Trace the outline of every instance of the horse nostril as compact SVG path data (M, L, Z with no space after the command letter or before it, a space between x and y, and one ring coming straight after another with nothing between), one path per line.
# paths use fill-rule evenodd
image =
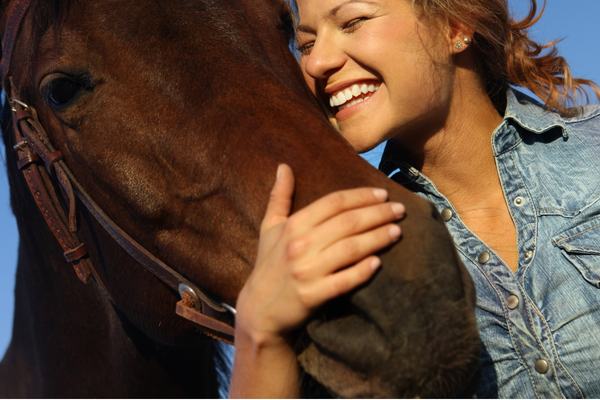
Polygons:
M318 348L325 354L346 364L356 371L366 372L390 358L392 346L376 325L357 314L351 314L336 319L323 321L315 319L308 324L307 332Z

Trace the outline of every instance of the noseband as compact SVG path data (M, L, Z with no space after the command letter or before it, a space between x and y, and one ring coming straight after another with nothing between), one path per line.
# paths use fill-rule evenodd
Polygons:
M76 196L118 244L132 256L135 260L164 283L180 294L181 298L176 307L177 314L202 326L203 333L227 343L233 344L235 309L226 303L215 301L191 282L168 266L145 249L113 222L92 199L76 179L66 164L61 152L54 147L49 137L39 121L35 109L14 98L10 100L13 114L12 122L16 141L14 148L18 155L18 167L23 173L32 194L48 225L63 248L66 260L73 265L79 279L86 283L93 280L104 294L112 301L111 297L92 264L85 246L78 238L76 216ZM15 0L8 15L2 47L3 51L0 71L2 82L6 94L10 99L12 88L12 80L10 65L19 29L32 0ZM51 176L56 176L69 211L67 215L56 193Z

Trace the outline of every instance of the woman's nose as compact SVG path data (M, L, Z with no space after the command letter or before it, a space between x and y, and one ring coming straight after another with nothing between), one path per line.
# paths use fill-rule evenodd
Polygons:
M310 52L306 57L305 64L306 73L317 80L326 78L344 65L346 58L342 49L331 41L326 39L317 38Z

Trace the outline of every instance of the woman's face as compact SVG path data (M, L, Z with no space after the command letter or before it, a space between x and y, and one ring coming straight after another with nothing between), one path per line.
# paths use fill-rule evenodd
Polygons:
M393 137L409 146L418 144L443 127L448 112L453 83L452 45L450 35L435 28L435 24L418 23L410 3L405 0L298 0L299 15L298 42L302 52L301 65L305 78L315 94L327 105L337 121L341 133L358 152L364 152Z

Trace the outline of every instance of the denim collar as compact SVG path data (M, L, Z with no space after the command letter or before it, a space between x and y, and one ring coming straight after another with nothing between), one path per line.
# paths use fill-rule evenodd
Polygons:
M562 118L559 114L545 110L541 103L523 93L510 88L507 92L507 106L505 111L504 120L511 119L518 123L523 128L533 133L540 134L557 127L561 127L563 137L567 139L568 135L565 124Z
M512 149L516 145L521 142L522 138L520 131L525 130L534 134L542 134L555 129L560 129L564 141L568 139L568 132L563 118L557 113L551 112L544 109L542 104L525 94L510 88L507 92L507 104L504 117L502 122L495 130L492 136L492 143L494 155L497 156Z

